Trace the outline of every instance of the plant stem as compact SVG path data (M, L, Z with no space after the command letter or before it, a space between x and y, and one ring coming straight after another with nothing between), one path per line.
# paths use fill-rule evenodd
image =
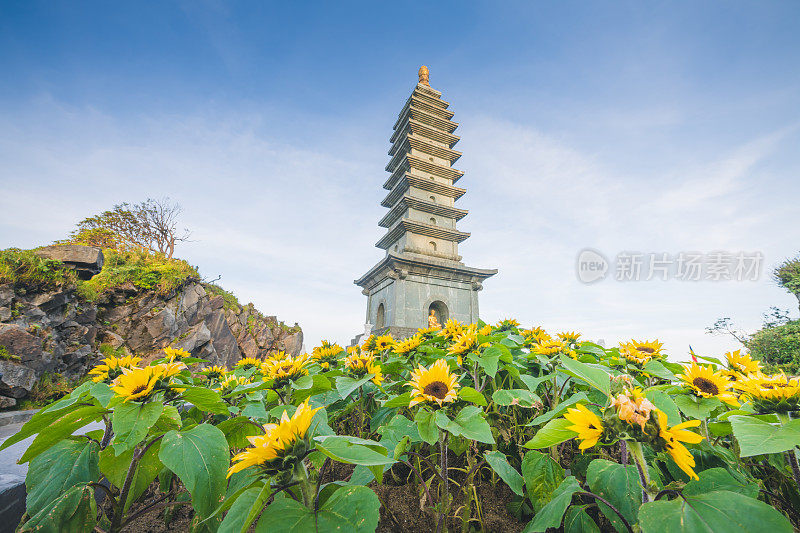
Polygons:
M443 478L442 485L442 490L440 500L440 515L437 526L437 532L447 533L447 520L449 504L449 479L447 461L447 446L448 434L445 430L440 430L439 440L440 464L441 473Z
M800 466L798 465L798 461L796 453L796 447L792 449L787 451L787 458L790 465L792 471L792 475L797 486L800 491Z
M649 476L647 470L647 464L645 460L641 443L634 441L628 442L628 448L633 458L638 471L642 488L642 503L648 503L650 499L648 491L649 481Z
M294 479L299 482L304 505L310 508L314 502L316 494L315 494L314 489L308 479L308 473L304 463L302 460L298 460L295 465L294 470Z

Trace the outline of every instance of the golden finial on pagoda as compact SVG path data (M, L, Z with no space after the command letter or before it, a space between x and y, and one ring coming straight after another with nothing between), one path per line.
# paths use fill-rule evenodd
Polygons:
M430 86L429 81L429 70L427 66L424 65L420 67L418 73L419 79L419 83L425 85Z

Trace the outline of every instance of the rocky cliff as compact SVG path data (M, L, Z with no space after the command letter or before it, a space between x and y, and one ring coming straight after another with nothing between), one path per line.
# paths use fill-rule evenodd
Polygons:
M13 406L16 399L24 398L44 373L59 373L71 379L81 378L108 350L123 348L141 357L154 357L165 345L182 348L215 364L232 365L244 356L259 357L275 349L298 355L302 347L302 332L298 325L288 327L273 316L264 316L250 304L242 306L218 287L201 283L196 279L188 279L166 296L155 290L139 288L132 283L125 283L102 292L93 302L80 297L74 284L52 290L34 292L9 284L0 285L0 407Z

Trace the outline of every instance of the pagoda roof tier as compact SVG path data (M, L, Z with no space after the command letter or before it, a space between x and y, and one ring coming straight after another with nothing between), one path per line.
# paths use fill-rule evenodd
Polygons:
M394 130L402 129L404 122L411 120L423 123L433 128L441 130L448 133L452 133L458 127L458 123L443 118L412 105L413 106L406 106L400 114L393 127Z
M442 109L446 109L449 107L450 103L440 98L440 96L432 95L420 89L419 85L413 91L409 98L410 100L412 97L421 101L440 108Z
M460 243L469 238L470 233L452 229L446 228L436 225L424 223L406 218L402 218L394 227L389 230L385 236L376 243L377 248L387 249L405 233L407 232Z
M399 157L401 153L408 152L411 148L439 158L448 160L452 164L461 157L462 152L454 150L432 143L423 137L412 134L408 134L404 137L398 138L396 143L390 148L389 155L395 156L388 166L391 166L393 160Z
M389 252L386 256L375 265L365 274L353 282L364 289L371 289L388 277L397 277L398 273L407 274L416 274L431 278L437 279L480 283L498 272L497 269L481 269L467 266L460 262L438 259L417 254Z
M454 112L444 108L431 102L431 99L422 95L412 93L410 97L409 97L400 113L402 114L407 107L413 107L434 115L438 116L445 120L449 120L454 116Z
M463 176L464 172L448 166L438 165L429 161L407 153L402 153L399 157L393 158L385 169L392 173L383 186L386 189L392 189L396 183L406 172L416 169L447 179L452 179L454 183Z
M389 141L394 144L400 135L411 133L436 141L446 145L451 149L460 139L460 137L435 128L433 128L415 120L409 120L403 128L395 130Z
M435 98L440 99L442 94L441 92L426 84L418 83L415 88L414 91L429 95Z
M468 210L451 207L427 201L408 195L404 195L390 210L379 223L379 226L389 228L400 218L407 208L412 208L427 213L457 220L459 220L468 214Z
M410 186L451 198L458 199L466 193L466 189L444 184L425 178L406 173L402 178L380 204L385 207L391 207L398 202L401 197L404 196Z

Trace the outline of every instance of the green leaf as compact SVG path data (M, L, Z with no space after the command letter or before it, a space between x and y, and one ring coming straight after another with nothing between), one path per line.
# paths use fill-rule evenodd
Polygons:
M772 533L791 533L793 530L787 518L770 506L760 501L735 492L723 490L702 494L691 494L668 501L662 500L641 505L638 515L643 533L659 532L716 533L751 533L757 531L768 531Z
M535 515L533 520L529 523L523 531L523 533L533 533L544 532L549 528L557 528L560 526L565 513L571 502L573 494L581 490L579 483L575 477L569 476L557 487L550 502L549 502Z
M586 478L592 492L602 497L611 503L626 519L632 525L637 522L637 512L641 502L641 490L638 472L636 467L631 465L626 466L603 459L595 459L589 465ZM598 500L597 504L602 512L620 533L625 533L627 529L617 514L605 504Z
M150 434L154 435L175 429L180 429L182 422L181 416L177 408L171 405L164 405L163 411L153 427Z
M499 360L503 353L499 347L496 345L488 348L481 353L478 359L479 364L490 377L494 378L496 374ZM505 351L508 351L507 347Z
M375 492L365 486L346 486L338 489L324 503L316 514L310 509L292 499L285 497L276 498L264 511L256 527L256 533L301 533L314 532L325 533L335 531L351 533L374 533L378 526L380 503Z
M654 359L650 359L643 367L643 371L654 376L671 381L676 381L677 379L675 375L669 370L660 362Z
M219 528L217 533L239 533L248 529L257 516L272 491L268 483L262 487L252 487L247 489L238 496L231 506Z
M63 493L56 494L55 499L46 502L46 506L17 529L19 533L27 532L48 533L83 533L94 530L96 523L96 513L94 505L94 490L84 484L67 488Z
M158 457L160 441L149 448L140 461L135 472L128 499L125 505L126 510L148 487L164 467ZM118 488L123 486L133 455L134 449L127 450L116 456L112 448L106 448L100 452L99 461L100 470L110 482Z
M69 437L76 431L88 424L98 419L106 410L98 406L87 406L76 408L71 406L53 413L54 417L46 416L37 419L33 418L21 428L20 432L10 438L4 443L3 448L10 442L18 442L35 433L39 433L19 460L19 464L29 461L58 442ZM19 439L19 435L25 435Z
M465 406L459 413L447 426L447 430L454 435L461 435L469 439L489 444L495 443L489 424L485 419L483 411L479 407L473 406Z
M792 420L786 424L772 423L748 416L736 415L728 418L732 425L733 432L739 443L741 457L745 457L764 454L777 453L792 449L800 444L800 419Z
M600 533L600 529L590 516L586 512L586 506L571 506L567 511L564 520L564 533Z
M541 403L541 398L536 394L524 389L498 389L493 393L492 398L494 402L501 406L518 405L529 408L533 406L534 403Z
M109 385L101 382L102 383L95 383L91 386L90 393L93 397L97 399L101 406L108 407L109 403L115 394L111 389Z
M537 377L532 376L525 374L520 374L519 378L524 384L531 392L535 392L538 387L542 383L552 379L552 374L548 374L543 376Z
M739 479L735 478L733 474L724 468L719 467L707 469L699 473L699 480L693 480L688 483L681 492L685 495L698 495L716 491L725 490L738 493L751 498L757 498L759 493L759 487L757 483L753 482L749 482L739 473L735 474L741 478Z
M591 386L604 393L606 396L610 396L610 376L606 370L602 367L579 362L561 354L560 359L562 368L560 370L570 375L587 383Z
M650 389L650 390L645 391L645 397L653 403L656 407L667 415L669 425L672 426L678 424L682 421L680 413L673 399L663 391Z
M316 448L324 454L334 460L345 463L365 466L369 467L376 479L381 483L384 466L396 463L393 457L388 457L388 451L385 447L374 441L350 436L333 436L319 436L314 438Z
M589 401L586 392L577 392L567 399L560 402L556 408L548 411L530 421L526 426L538 426L562 414L575 404L582 401Z
M485 396L481 393L471 387L466 386L459 389L458 395L459 399L478 405L482 406L486 406L487 402Z
M576 437L577 433L567 428L573 424L564 418L557 418L550 421L537 432L531 440L524 444L524 447L531 449L539 449L552 446Z
M217 428L209 424L201 424L187 431L170 431L163 438L159 454L159 458L166 467L175 472L192 495L192 506L200 517L208 516L216 507L225 491L226 481L226 472L229 465L229 448L224 434Z
M181 394L185 401L190 403L202 411L209 412L215 414L228 414L228 407L218 392L205 387L193 386L188 386Z
M225 435L230 448L245 448L251 445L246 437L260 435L264 434L264 431L252 423L246 417L238 416L221 422L217 426Z
M522 474L534 512L538 512L552 499L553 493L564 479L564 469L547 454L534 450L527 452L522 461Z
M346 376L342 376L335 379L337 391L342 399L346 399L351 393L369 381L374 377L374 374L369 374L358 380Z
M415 416L414 421L416 422L419 434L421 439L429 444L434 444L438 441L439 431L436 425L434 413L425 409L420 409Z
M383 408L408 407L411 400L412 393L413 392L410 391L394 397L383 403Z
M312 376L312 385L308 388L293 391L293 400L298 403L305 401L309 397L324 393L331 390L332 386L330 380L324 376L316 374Z
M112 426L115 434L113 443L114 453L119 454L134 447L142 441L161 415L164 407L163 403L155 402L141 404L133 402L119 404L115 407L112 419Z
M33 459L30 464L26 477L26 486L28 491L26 503L27 507L27 513L31 516L35 515L47 507L63 493L69 489L83 483L87 483L99 480L98 457L99 446L96 442L88 441L63 440Z
M675 397L675 403L680 410L689 418L702 420L708 418L713 410L721 406L721 402L716 398L709 398L695 397L692 395L683 394Z
M491 467L516 494L522 496L524 493L524 479L508 462L507 457L501 452L495 450L490 452L485 452L484 456L487 462Z

